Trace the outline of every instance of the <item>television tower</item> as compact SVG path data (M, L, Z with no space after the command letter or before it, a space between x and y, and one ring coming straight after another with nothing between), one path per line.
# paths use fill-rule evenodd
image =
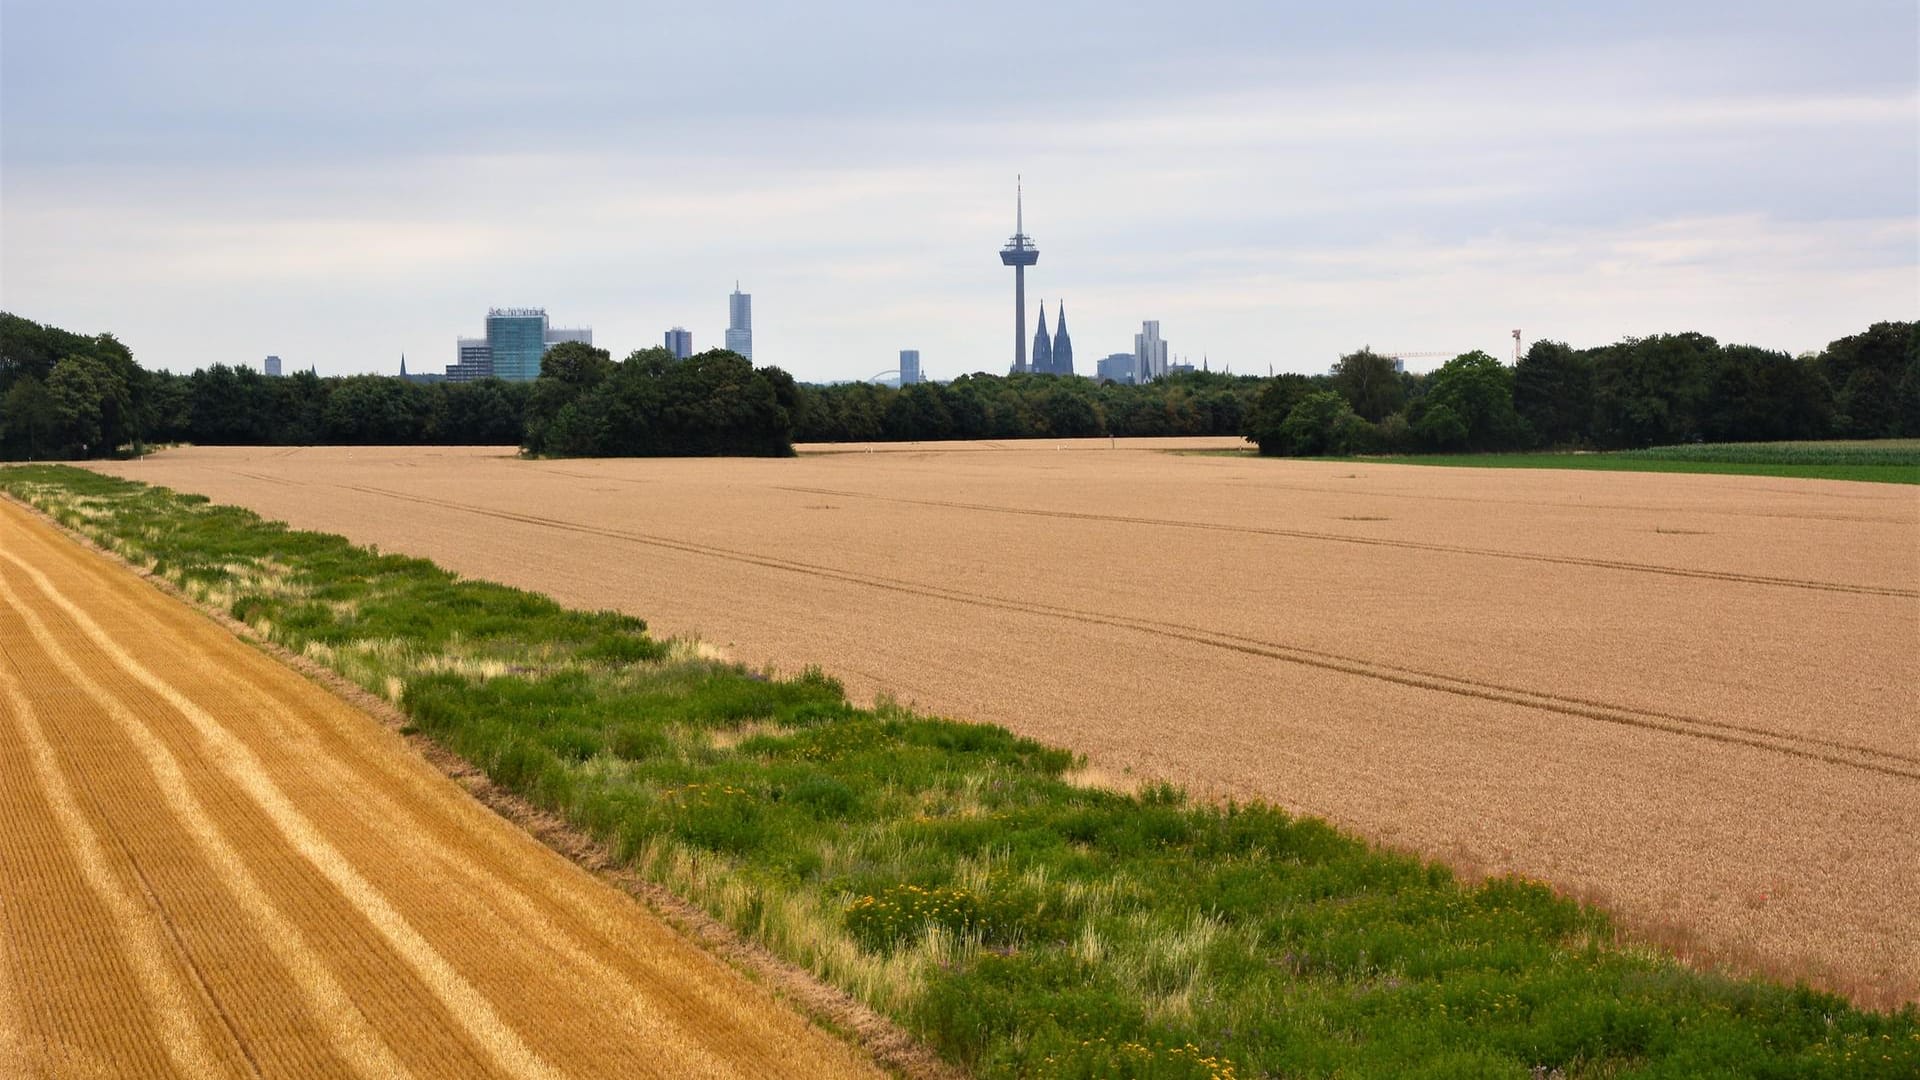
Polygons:
M1039 252L1029 237L1024 234L1023 213L1023 191L1021 179L1017 176L1016 187L1016 232L999 253L1003 264L1014 267L1016 283L1015 336L1015 358L1011 373L1026 373L1030 371L1027 354L1024 297L1024 269L1037 263Z

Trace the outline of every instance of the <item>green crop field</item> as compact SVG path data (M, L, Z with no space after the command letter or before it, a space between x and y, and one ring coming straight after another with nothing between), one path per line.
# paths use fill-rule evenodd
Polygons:
M1694 444L1623 451L1408 455L1339 459L1392 464L1493 468L1514 468L1728 474L1920 484L1920 439L1863 441Z
M849 704L839 685L815 672L783 678L710 659L696 642L654 640L632 616L570 611L539 595L454 576L425 561L376 553L327 534L291 531L246 511L65 467L0 468L0 488L278 642L397 702L417 727L509 787L603 841L638 872L701 905L751 938L892 1016L951 1061L985 1076L1300 1077L1911 1077L1920 1074L1920 1010L1875 1014L1814 990L1690 970L1658 951L1622 942L1605 914L1522 878L1465 883L1443 867L1372 847L1323 823L1260 804L1209 805L1165 785L1129 795L1075 783L1075 755L988 726Z

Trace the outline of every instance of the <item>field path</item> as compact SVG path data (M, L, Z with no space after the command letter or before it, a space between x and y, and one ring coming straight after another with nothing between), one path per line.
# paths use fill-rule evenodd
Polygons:
M187 448L95 468L250 507L272 518L429 558L456 572L546 592L569 605L630 611L664 634L694 633L751 665L822 666L862 698L885 693L939 714L988 721L1083 752L1108 777L1168 777L1212 794L1262 797L1471 870L1526 873L1606 904L1642 932L1685 953L1818 982L1874 1004L1920 999L1920 657L1920 491L1908 486L1735 476L1463 469L1165 454L1228 441L1102 440L826 447L792 460L518 460L508 448Z
M0 1075L508 1077L879 1075L862 1057L675 933L640 906L486 810L374 720L13 504L0 499Z

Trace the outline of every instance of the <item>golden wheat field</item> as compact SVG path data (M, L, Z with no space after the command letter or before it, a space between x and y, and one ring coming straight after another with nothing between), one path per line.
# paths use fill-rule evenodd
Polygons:
M1606 904L1641 934L1698 958L1814 980L1873 1004L1920 998L1920 496L1912 487L1748 477L1433 468L1166 454L1166 444L1103 441L810 448L797 460L524 461L504 449L183 449L103 468L553 595L566 603L640 613L662 634L697 634L751 665L824 666L859 695L890 694L929 711L993 722L1088 753L1091 775L1117 784L1166 777L1215 795L1265 798L1475 872L1523 872Z
M847 1046L825 1035L637 905L490 812L411 751L396 734L200 614L0 499L0 924L0 1076L404 1076L431 1077L879 1075Z

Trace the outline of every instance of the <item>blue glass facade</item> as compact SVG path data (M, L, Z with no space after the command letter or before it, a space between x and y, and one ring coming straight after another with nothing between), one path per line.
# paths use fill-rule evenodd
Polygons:
M506 380L529 381L538 377L542 358L546 345L547 316L543 309L494 309L489 311L486 326L486 336L494 376Z

